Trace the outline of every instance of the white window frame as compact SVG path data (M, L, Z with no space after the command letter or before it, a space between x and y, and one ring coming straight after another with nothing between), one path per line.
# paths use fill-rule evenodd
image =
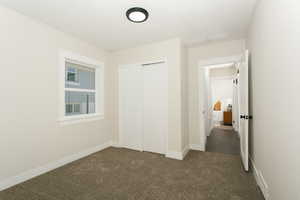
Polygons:
M104 118L104 64L96 60L67 51L61 50L59 53L59 68L58 72L59 82L59 89L58 87L59 95L59 108L58 112L59 114L58 121L64 123L74 123L93 120L100 120ZM65 67L66 69L65 62L69 62L81 65L95 69L95 90L85 89L65 88L66 78L66 72ZM91 92L95 92L95 106L96 108L95 113L87 114L83 114L71 116L65 116L65 91L74 91Z

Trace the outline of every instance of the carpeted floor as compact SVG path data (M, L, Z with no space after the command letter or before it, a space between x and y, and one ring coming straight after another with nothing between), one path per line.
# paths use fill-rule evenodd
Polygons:
M212 131L210 135L207 139L206 147L206 151L211 152L216 152L220 153L236 155L240 155L240 141L238 135L238 133L233 130L232 126L221 126L219 127L215 127Z
M241 167L241 162L238 156L228 155L217 153L190 151L184 161L180 161L166 158L161 155L144 152L139 152L125 149L109 148L35 178L4 191L0 192L0 199L3 200L128 200L218 200L263 200L261 196L251 173L245 173Z

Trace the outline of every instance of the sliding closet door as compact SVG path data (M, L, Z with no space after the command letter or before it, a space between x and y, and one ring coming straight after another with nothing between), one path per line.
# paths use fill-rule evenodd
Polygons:
M121 66L119 69L119 126L120 146L128 148L138 150L142 150L142 145L143 117L142 113L143 107L143 97L142 99L143 90L142 67L137 65L128 65L126 66Z
M143 103L144 101L143 110L143 147L144 151L146 151L164 154L166 153L166 136L168 132L168 71L167 67L165 63L161 63L159 64L143 65Z

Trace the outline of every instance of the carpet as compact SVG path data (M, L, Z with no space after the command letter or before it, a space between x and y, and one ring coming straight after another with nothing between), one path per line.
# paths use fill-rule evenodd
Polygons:
M190 151L183 161L168 159L162 155L145 152L141 152L120 148L109 148L64 166L25 182L8 189L0 192L0 200L112 200L221 200L263 200L255 181L252 173L245 173L242 168L239 156L229 155L217 153Z

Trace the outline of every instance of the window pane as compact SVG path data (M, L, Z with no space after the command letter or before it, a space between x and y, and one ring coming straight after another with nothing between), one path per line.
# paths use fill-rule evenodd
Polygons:
M73 112L73 109L72 104L66 104L66 113L68 114Z
M65 99L66 111L65 115L68 116L82 114L88 114L95 113L96 109L95 108L95 93L91 92L79 92L69 91L65 91Z
M95 69L72 63L68 62L65 63L66 69L66 80L65 87L68 88L90 89L95 89Z
M77 82L76 77L76 73L68 72L67 73L67 81L73 82Z
M79 104L74 104L74 112L76 113L80 113L81 109L81 105Z

